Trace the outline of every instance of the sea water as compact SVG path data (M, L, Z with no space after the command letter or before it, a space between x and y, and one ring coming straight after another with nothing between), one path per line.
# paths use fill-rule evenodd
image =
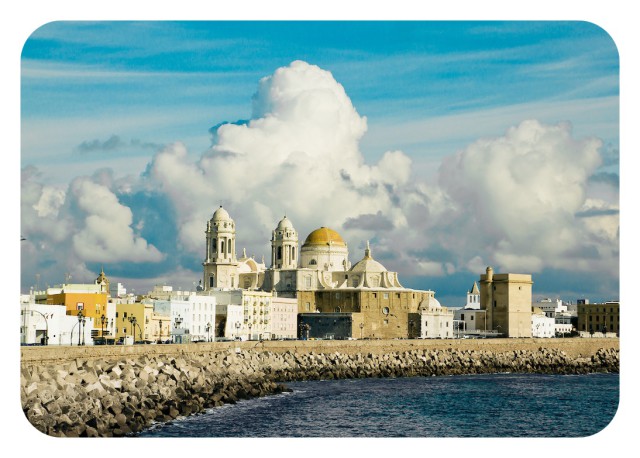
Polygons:
M607 426L616 413L619 396L619 374L559 375L525 374L486 374L480 375L358 379L285 383L293 392L248 400L207 410L203 413L154 426L138 435L146 437L582 437L595 434Z

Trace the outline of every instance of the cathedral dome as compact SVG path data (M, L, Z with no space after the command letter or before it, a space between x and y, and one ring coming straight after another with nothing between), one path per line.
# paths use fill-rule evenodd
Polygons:
M429 296L422 301L419 306L420 309L441 309L442 307L440 303L435 297L431 296Z
M386 272L387 270L382 264L372 258L368 240L367 242L364 258L354 265L351 270L353 272L360 272L377 273Z
M305 241L303 246L320 245L333 245L346 246L346 244L340 235L335 231L329 228L325 227L320 228L315 230L308 235Z
M221 206L214 212L212 219L214 221L231 221L231 219L227 211Z
M289 229L293 229L293 226L290 220L285 216L284 216L282 220L280 220L276 229L276 231Z

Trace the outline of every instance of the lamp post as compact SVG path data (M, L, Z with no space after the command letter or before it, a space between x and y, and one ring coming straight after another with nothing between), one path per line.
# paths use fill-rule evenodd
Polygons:
M136 317L132 316L128 318L130 322L132 327L132 337L134 340L134 344L135 342L135 327L137 323L137 321ZM140 340L142 340L142 335L140 331Z
M85 321L85 318L82 312L82 310L81 309L78 313L79 334L78 335L78 346L83 345L84 345L84 334L83 329ZM81 339L82 336L82 341Z
M364 324L362 321L359 325L359 326L361 333L361 339L363 339L363 332Z
M44 318L45 322L45 330L44 341L43 345L48 345L48 321L46 315L41 312L37 310L32 310L32 312L34 311L39 314Z
M104 327L105 323L107 320L104 314L100 316L101 324L101 336L104 344L105 343L107 343L103 341L105 341L104 334Z
M206 325L207 339L208 343L209 342L211 341L210 336L211 324L209 321Z
M251 340L252 338L251 330L252 326L252 323L250 322L248 323L249 333L248 340Z
M501 331L500 333L501 326L499 325L496 326L498 333L498 335L501 336Z
M183 321L183 319L180 314L178 314L174 321L175 326L176 330L176 336L178 336L178 330L180 327ZM180 333L180 342L178 343L182 343L182 336ZM177 337L176 339L173 340L177 340Z
M238 321L235 322L235 326L236 332L235 337L238 337L239 333L239 330L241 326L241 323Z
M162 326L163 322L160 318L159 323L159 337L158 342L161 343L162 343Z

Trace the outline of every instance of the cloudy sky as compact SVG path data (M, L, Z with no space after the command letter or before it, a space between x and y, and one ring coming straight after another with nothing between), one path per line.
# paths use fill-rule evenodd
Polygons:
M25 43L21 58L21 236L21 290L62 283L69 274L73 282L93 281L103 265L108 276L140 294L161 283L190 289L201 277L206 222L221 204L237 222L237 250L269 261L271 231L285 213L303 238L318 226L336 229L348 243L352 263L358 262L369 239L374 258L398 273L404 286L432 290L445 306L463 306L465 293L489 264L498 272L532 273L535 297L619 299L619 60L615 43L604 29L587 22L293 22L51 22L34 31Z

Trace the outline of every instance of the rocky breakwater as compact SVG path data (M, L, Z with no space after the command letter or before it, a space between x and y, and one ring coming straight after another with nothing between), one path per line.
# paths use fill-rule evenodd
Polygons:
M488 350L430 349L425 348L381 354L363 353L301 353L230 349L222 352L179 355L141 355L123 358L88 358L47 364L23 363L21 375L21 394L24 413L33 426L43 433L54 436L122 436L137 432L155 422L165 422L210 408L244 399L287 391L282 381L377 377L428 376L507 372L524 373L581 374L596 372L619 372L619 351L615 349L601 349L589 356L572 357L560 349L540 348L536 351L527 350L497 351Z
M281 392L288 388L271 380L260 368L256 355L216 354L207 355L191 355L187 358L162 356L129 358L122 360L94 359L76 359L69 362L49 365L23 365L21 373L21 393L23 410L28 420L36 429L51 436L74 437L99 437L122 436L138 432L156 422L165 422L209 408L250 398Z

